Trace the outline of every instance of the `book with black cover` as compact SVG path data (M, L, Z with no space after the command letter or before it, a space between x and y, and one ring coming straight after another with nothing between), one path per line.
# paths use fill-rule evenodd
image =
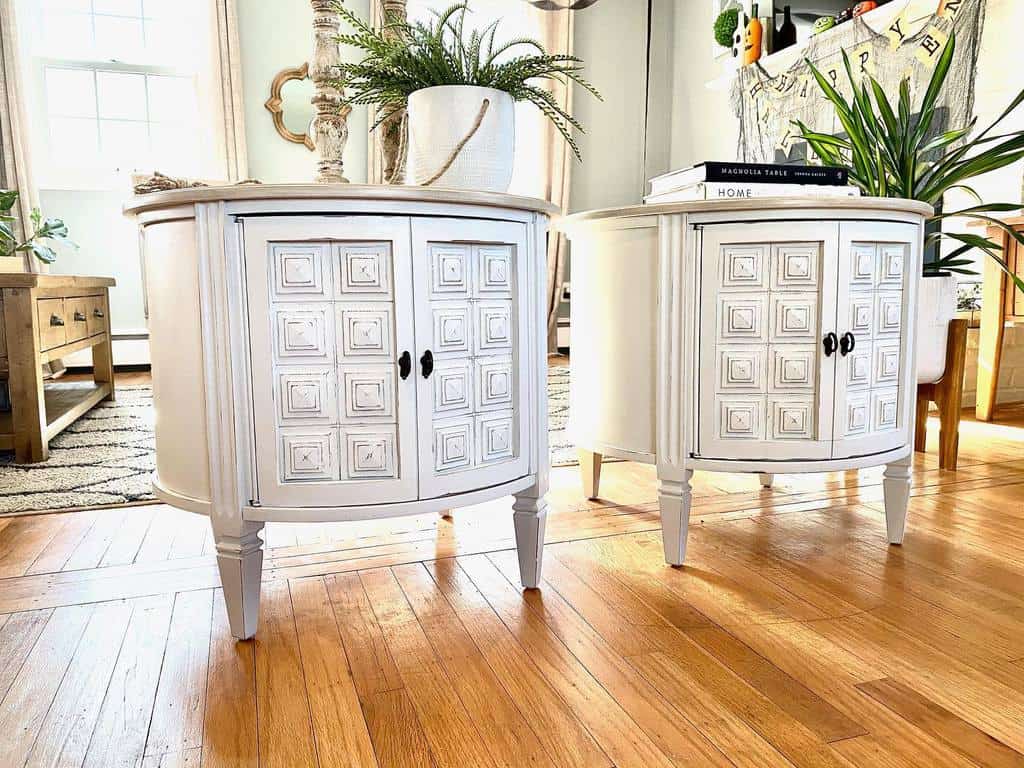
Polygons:
M650 180L652 194L662 193L703 182L729 182L771 184L793 184L827 186L845 186L848 182L847 169L824 166L767 164L714 161L706 161L685 169L677 170Z

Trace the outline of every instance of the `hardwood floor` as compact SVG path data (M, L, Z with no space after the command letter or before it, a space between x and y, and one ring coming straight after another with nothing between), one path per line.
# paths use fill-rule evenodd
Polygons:
M518 586L510 512L505 501L456 511L450 521L429 516L365 523L268 526L261 628L255 642L236 643L230 638L206 520L161 505L0 519L0 766L178 766L572 767L629 766L1024 766L1024 408L1009 408L995 424L963 423L959 472L939 471L934 451L917 459L905 545L886 546L879 470L820 476L779 476L773 490L761 490L756 476L697 475L687 567L673 570L662 563L653 468L624 462L605 466L601 501L585 501L576 468L555 469L542 590L524 593Z

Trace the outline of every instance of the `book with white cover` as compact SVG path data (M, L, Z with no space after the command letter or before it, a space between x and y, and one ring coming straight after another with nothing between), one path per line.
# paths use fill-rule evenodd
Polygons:
M859 188L852 186L841 186L766 184L755 184L703 182L658 194L651 194L644 198L645 204L653 204L699 200L719 200L798 196L831 198L860 196Z

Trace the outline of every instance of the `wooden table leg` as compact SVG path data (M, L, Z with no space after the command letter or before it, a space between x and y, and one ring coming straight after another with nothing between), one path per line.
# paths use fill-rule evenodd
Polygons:
M599 495L601 468L603 455L586 449L579 449L578 453L582 483L585 496L589 499L597 499Z
M9 383L16 462L23 463L45 461L48 457L48 444L45 438L46 418L42 371L38 362L40 354L35 297L31 288L11 288L4 291L4 309L8 343Z
M980 337L979 341L976 407L976 419L983 421L991 421L994 414L1003 342L1006 305L1006 276L992 259L986 258L984 268Z
M112 349L112 339L109 306L109 291L104 294L104 324L105 341L92 347L93 379L97 384L109 383L111 390L105 400L115 400L114 382L114 369Z
M943 377L934 387L934 398L938 406L940 422L939 451L939 465L941 469L955 470L957 466L959 427L961 411L968 325L967 321L962 319L954 319L949 324L946 362Z

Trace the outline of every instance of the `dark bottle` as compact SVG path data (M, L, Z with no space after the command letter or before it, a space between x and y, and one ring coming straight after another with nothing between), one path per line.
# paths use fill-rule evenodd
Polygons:
M797 40L797 31L791 17L791 7L787 4L784 8L784 19L782 25L776 33L774 45L775 50L780 50L795 44Z

